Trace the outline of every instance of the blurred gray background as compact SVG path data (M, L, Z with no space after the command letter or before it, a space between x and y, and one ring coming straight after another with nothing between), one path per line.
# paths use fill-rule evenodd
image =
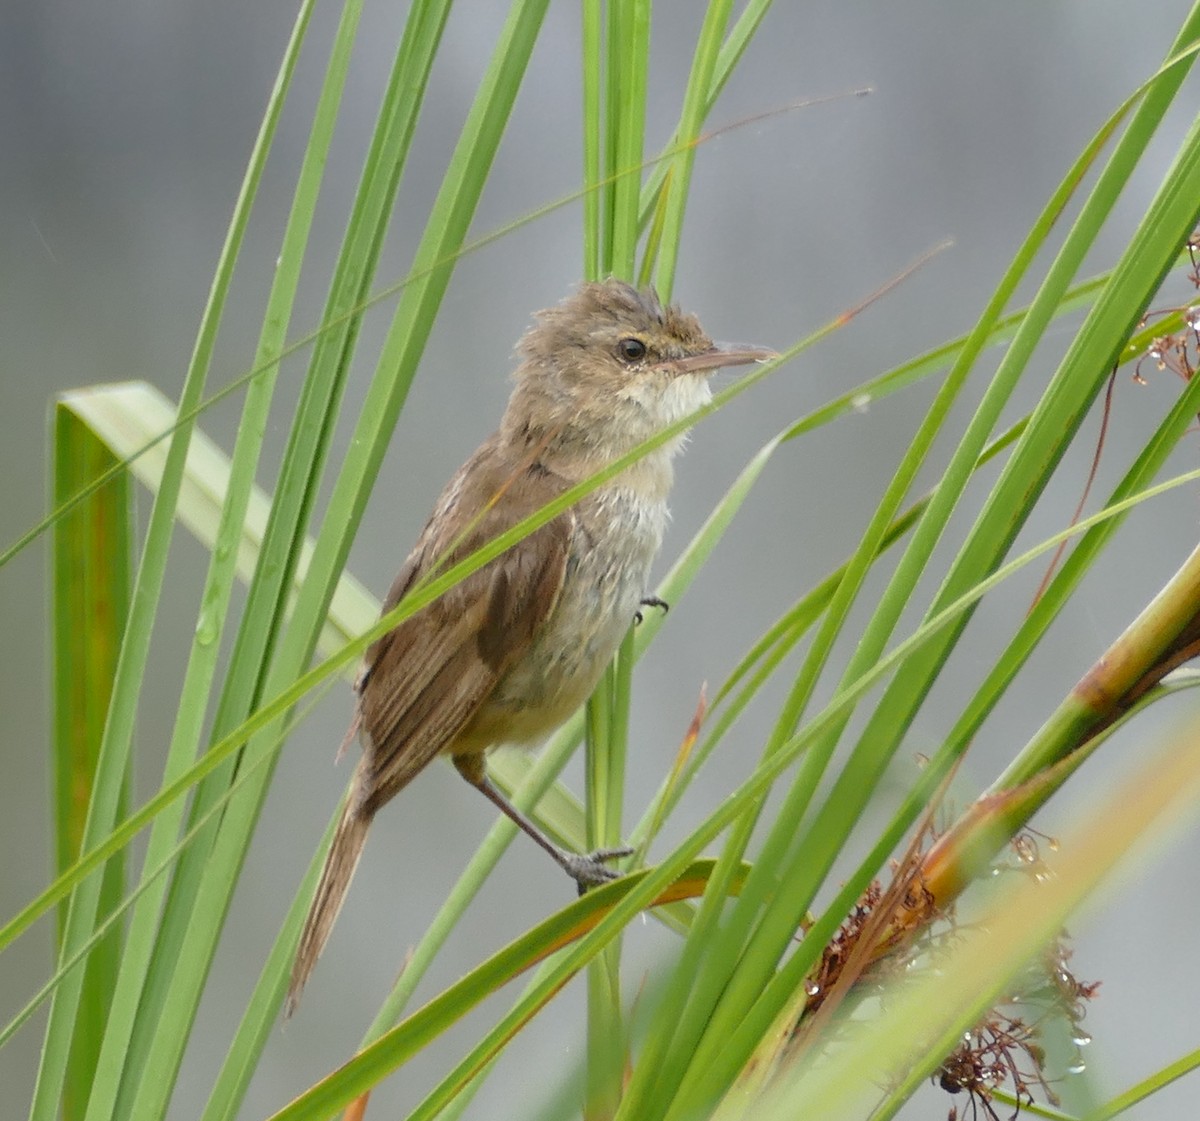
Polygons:
M1099 124L1158 65L1188 7L1172 0L1015 0L1002 4L821 2L777 5L710 119L717 126L803 98L871 85L875 93L775 117L725 134L700 150L675 294L716 336L786 346L840 313L943 238L956 244L880 304L701 427L681 467L663 570L756 449L786 423L856 384L968 328L1047 197ZM0 6L0 324L4 408L0 458L5 545L43 515L48 404L57 391L89 383L144 377L176 397L243 167L295 12L293 0L85 4L59 0L8 0ZM713 688L778 612L846 556L933 394L926 384L782 449L703 575L675 609L638 675L628 817L637 817L668 766L705 681ZM556 301L581 274L578 203L462 261L350 559L353 571L381 595L414 538L441 483L495 423L507 395L511 347L534 309ZM400 965L494 817L491 809L447 768L435 767L379 818L347 906L297 1017L273 1036L243 1115L263 1117L348 1056ZM1134 871L1074 925L1078 974L1105 982L1090 1015L1089 1075L1109 1095L1197 1045L1195 831ZM332 759L351 709L349 692L336 688L287 745L204 1004L171 1117L196 1117L268 946L349 773ZM985 785L1196 543L1197 498L1184 490L1136 514L979 739L958 787L960 801ZM6 779L0 786L0 915L9 916L44 887L49 870L45 543L39 540L0 574L0 611L10 647L0 677ZM474 228L481 235L579 186L578 10L565 2L553 6ZM211 382L218 388L247 368L338 5L321 5L251 227ZM499 3L471 3L451 15L378 284L400 279L506 9ZM315 326L386 73L403 24L404 4L368 3L292 336ZM532 846L518 841L420 992L428 997L570 897L569 884ZM528 1118L576 1072L583 1050L581 985L527 1029L468 1112L472 1118ZM139 796L156 788L205 568L204 550L180 533L140 728ZM897 780L936 744L1037 585L1032 571L986 602L898 763ZM676 114L702 11L688 0L664 0L655 7L649 147L663 143ZM746 774L757 756L777 688L735 729L662 842L680 836ZM1194 701L1127 729L1040 818L1048 834L1069 826L1072 802L1114 782ZM1123 374L1097 496L1102 495L1179 389L1168 374L1140 389ZM506 993L377 1092L372 1117L413 1107L510 996ZM1190 120L1171 116L1089 265L1112 264ZM51 928L45 923L2 956L0 1006L11 1015L51 970ZM1098 422L1093 418L1024 538L1029 545L1064 525L1082 487ZM28 1100L43 1016L0 1053L5 1100ZM634 925L627 941L631 980L669 952L671 941L651 923ZM283 378L261 478L271 484L300 366ZM347 405L353 416L390 311L370 315ZM1057 328L1009 416L1034 402L1070 332ZM1136 1113L1141 1118L1180 1117L1195 1095L1187 1079ZM206 415L203 427L229 448L240 402L236 397ZM929 1089L906 1115L941 1118L950 1103ZM986 358L956 417L965 424L995 356ZM1190 286L1176 277L1160 303L1187 302ZM1196 440L1188 441L1174 467L1195 467ZM921 481L936 478L950 441ZM994 472L970 492L977 504Z

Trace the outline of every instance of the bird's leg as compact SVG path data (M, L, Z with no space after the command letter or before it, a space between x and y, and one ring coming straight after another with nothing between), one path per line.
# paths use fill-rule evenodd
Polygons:
M664 600L656 596L649 596L641 599L639 609L635 611L634 618L636 623L641 624L644 618L640 607L650 607L661 608L665 615L669 610L670 605Z
M453 763L460 774L494 804L537 844L544 850L576 881L581 894L587 887L600 885L616 878L619 874L605 866L605 862L630 855L634 850L627 847L601 849L589 854L576 854L555 845L536 824L513 805L488 777L484 754L453 755Z

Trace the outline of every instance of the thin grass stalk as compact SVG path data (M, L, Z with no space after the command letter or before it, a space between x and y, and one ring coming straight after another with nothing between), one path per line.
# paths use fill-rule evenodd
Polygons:
M619 842L621 801L629 714L631 647L628 641L588 706L589 841L597 847L609 847ZM650 11L641 0L611 6L606 73L609 83L606 149L611 153L610 172L642 165ZM620 1098L625 1046L620 1003L619 943L615 943L589 970L589 1060L587 1117L612 1117ZM679 135L686 137L671 197L663 196L665 224L647 256L665 253L670 263L658 276L660 296L669 300L694 150L691 144L707 110L704 96L710 85L721 32L728 21L729 4L719 0L710 6L691 73ZM609 207L610 231L604 250L613 273L631 280L638 227L637 210L640 178L631 175L614 181ZM585 120L596 118L587 75L592 72L585 64ZM588 257L590 237L585 236L585 261Z
M650 0L614 0L608 7L605 75L607 87L605 130L609 180L606 239L603 256L605 274L631 280L635 276L638 235L637 217L640 193L640 175L636 174L644 159L644 136L651 12Z
M753 38L771 6L772 0L749 0L718 52L706 96L707 100L702 116L707 117L724 87ZM656 161L650 169L641 193L639 217L639 228L644 229L651 221L659 200L663 196L665 183L671 172L672 164L668 161ZM663 149L663 153L672 153L679 148L682 122Z
M728 25L733 0L711 0L707 8L691 66L680 118L672 139L679 149L665 173L661 227L655 232L654 243L657 250L654 271L655 286L666 299L673 290L684 217L696 152L694 145L712 104L708 96L714 85L714 76L722 38Z
M606 212L608 208L608 188L602 184L602 167L607 138L602 128L603 59L603 8L600 0L583 0L581 5L583 176L583 276L588 282L602 279L604 262L607 255L603 249Z
M558 198L520 217L462 245L445 259L410 273L403 279L385 286L311 332L293 341L269 364L274 365L308 348L332 329L360 316L368 309L396 295L435 267L442 267L465 254L484 248L534 221L581 199L587 190L582 188ZM184 414L179 415L174 425L150 438L142 446L131 449L122 460L23 533L9 546L0 551L0 568L5 565L45 532L60 518L116 474L128 469L170 437L183 420L195 420L204 412L242 389L262 373L262 369L252 368L227 383ZM760 119L749 118L699 138L702 143L722 133ZM651 167L672 153L668 152L643 162L643 167ZM800 107L798 103L773 111L770 115ZM623 171L613 178L624 176L629 171ZM89 390L76 391L86 394Z
M168 439L182 420L192 420L245 387L263 371L250 369L227 383L193 408L186 416L179 414L172 425L158 432L140 445L128 449L120 461L18 537L13 543L0 551L1 568L49 529L54 523L120 472L133 468ZM335 326L394 296L420 276L415 272L382 288L322 326L290 343L278 357L284 360L308 348ZM580 188L462 245L456 257L482 249L534 221L581 199L586 191ZM1102 285L1106 276L1102 274L1073 288L1069 297L1061 306L1062 313L1087 304L1091 293ZM914 363L905 376L914 381L930 372L925 360L933 361L938 352L954 353L961 342L950 342ZM1002 320L992 341L1003 341L1024 313L1015 312ZM663 154L646 161L644 167L655 167L672 150L668 149ZM721 129L721 133L759 119L750 118ZM74 397L97 392L97 387L74 391ZM699 138L702 144L720 133L715 132ZM900 375L899 370L881 379ZM141 383L122 383L132 387ZM869 91L853 91L856 95Z
M1200 1067L1200 1047L1162 1068L1085 1115L1084 1121L1107 1121L1126 1112L1172 1082Z
M602 77L606 87L606 110L602 124L602 144L608 158L609 179L599 257L605 264L605 273L632 281L638 236L637 211L643 159L650 20L649 0L617 0L609 5L602 76L596 73L601 55L584 64L584 118L599 128L596 79ZM628 670L619 677L615 666L610 664L586 707L586 828L589 849L619 846L627 738L613 733L627 727L630 698ZM620 943L616 941L588 968L587 1087L584 1114L588 1121L607 1121L619 1100L625 1045L620 976ZM591 254L591 268L596 262L593 232L584 236L585 259ZM585 178L590 178L596 168L585 164Z
M587 849L591 851L620 845L631 678L632 640L628 634L614 662L605 670L598 687L587 702L585 715L586 773L585 789ZM621 998L620 943L617 939L587 969L587 1040L587 1090L584 1111L585 1121L605 1121L613 1115L619 1098L626 1051L626 1032Z

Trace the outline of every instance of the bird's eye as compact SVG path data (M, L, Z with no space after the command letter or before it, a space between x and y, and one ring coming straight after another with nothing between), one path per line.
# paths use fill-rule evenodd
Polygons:
M639 339L635 337L627 337L620 340L617 345L617 354L624 362L635 362L644 358L647 352L646 345Z

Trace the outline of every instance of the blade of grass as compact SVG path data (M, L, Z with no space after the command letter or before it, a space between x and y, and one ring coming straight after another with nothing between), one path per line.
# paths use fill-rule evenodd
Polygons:
M159 432L141 445L131 447L122 460L18 537L12 544L0 552L0 568L6 564L97 488L104 485L114 475L130 468L142 457L153 454L156 448L172 434L178 424L197 419L201 414L243 388L263 371L253 367L224 385L185 414L180 414L171 428ZM289 344L271 365L288 358L309 347L329 332L400 292L424 273L413 271L401 280L388 285L331 318L326 318L321 326ZM452 255L456 258L477 251L529 224L583 198L590 188L580 188L464 244ZM1107 277L1102 274L1073 288L1061 307L1064 313L1088 302L1088 293L1099 288ZM704 143L716 136L754 122L761 117L751 117L702 136L697 143ZM1000 321L995 338L997 342L1008 336L1007 331L1024 314L1018 311ZM807 100L771 113L781 112L847 96L835 95L830 98ZM644 162L643 167L653 167L673 153L670 149ZM938 349L953 352L959 344L951 342ZM101 392L99 386L76 393ZM414 14L425 9L413 8ZM855 96L868 91L854 91Z
M663 228L655 238L656 256L654 275L657 290L667 299L673 288L684 217L696 152L695 144L712 104L710 97L722 39L728 26L733 0L710 0L698 40L688 78L681 115L673 137L673 144L682 146L672 158L670 168L665 172L664 187L666 200L663 210ZM634 201L634 225L637 226L636 205Z
M609 179L604 189L606 225L599 226L598 193L586 196L584 248L586 276L598 280L598 262L604 260L606 272L631 279L636 241L636 212L631 223L629 211L640 184L640 175L614 176L616 169L640 166L643 158L641 137L645 108L645 75L641 70L648 56L649 12L639 19L639 0L621 0L608 6L607 49L601 56L600 11L597 5L585 5L585 46L597 52L584 62L583 93L585 128L585 185L597 182L601 146L608 156ZM610 664L585 709L586 810L585 815L586 848L592 850L619 845L623 784L625 743L613 740L612 727L628 720L628 674L623 697L618 697L615 669ZM590 1121L601 1121L612 1113L624 1056L624 1035L620 1004L619 943L588 968L587 1085L584 1115ZM599 118L601 82L606 83L604 121Z
M151 443L159 434L173 430L178 414L174 405L156 388L144 382L110 384L63 394L61 406L76 414L119 460ZM177 514L181 524L209 549L214 548L230 475L230 459L202 429L196 428L190 443ZM379 603L353 575L344 572L330 604L326 626L318 647L329 656L371 625L379 616ZM259 562L273 499L256 486L250 493L236 553L238 578L249 585ZM131 473L152 493L157 490L165 460L165 447L159 442L147 452L129 460ZM292 581L294 590L308 569L314 543L308 538L300 550Z
M1200 1049L1196 1049L1153 1074L1086 1115L1085 1121L1106 1121L1125 1113L1132 1107L1184 1075L1190 1073L1200 1067Z
M606 46L607 109L605 130L609 173L608 227L606 233L605 273L631 281L636 274L640 177L635 171L644 165L644 138L651 12L650 0L616 0L608 5L608 32Z
M518 938L447 989L336 1071L273 1116L272 1121L296 1121L326 1117L371 1088L490 994L527 969L567 946L571 948L529 993L534 1003L542 1003L562 987L564 973L575 974L597 950L578 952L603 927L620 929L629 920L613 921L617 912L636 914L640 909L630 903L635 896L647 906L656 906L659 899L671 901L697 894L712 867L711 860L685 863L666 884L655 873L639 872L588 893ZM449 1095L443 1093L437 1100L427 1099L416 1116L427 1116L448 1104ZM518 1019L527 1019L527 1000L520 1001ZM453 1077L457 1086L468 1081L459 1071ZM653 880L658 890L649 893L646 888Z
M707 102L702 115L707 116L765 17L771 5L771 0L749 0L718 53L707 92ZM655 161L642 191L639 227L644 228L650 221L656 205L655 201L662 192L672 165L667 160ZM675 133L664 148L664 154L675 154L680 147L680 137Z
M583 276L586 281L602 280L602 263L606 255L603 248L605 222L603 212L607 205L607 192L602 186L602 151L606 148L601 116L603 81L603 9L600 0L583 0L581 8L583 180Z
M55 526L52 556L52 647L53 807L56 874L64 871L80 857L102 736L132 589L133 543L131 482L127 476L116 476ZM122 942L120 929L114 927L95 947L84 974L75 1039L68 1060L62 1103L63 1121L73 1121L82 1116L98 1061L108 1007L114 995ZM52 440L54 458L51 506L56 506L112 466L113 452L61 402L54 408ZM124 894L124 857L116 857L106 869L96 906L106 914ZM60 946L66 928L67 908L60 905L57 917ZM115 811L119 817L127 813L128 789L120 791Z

